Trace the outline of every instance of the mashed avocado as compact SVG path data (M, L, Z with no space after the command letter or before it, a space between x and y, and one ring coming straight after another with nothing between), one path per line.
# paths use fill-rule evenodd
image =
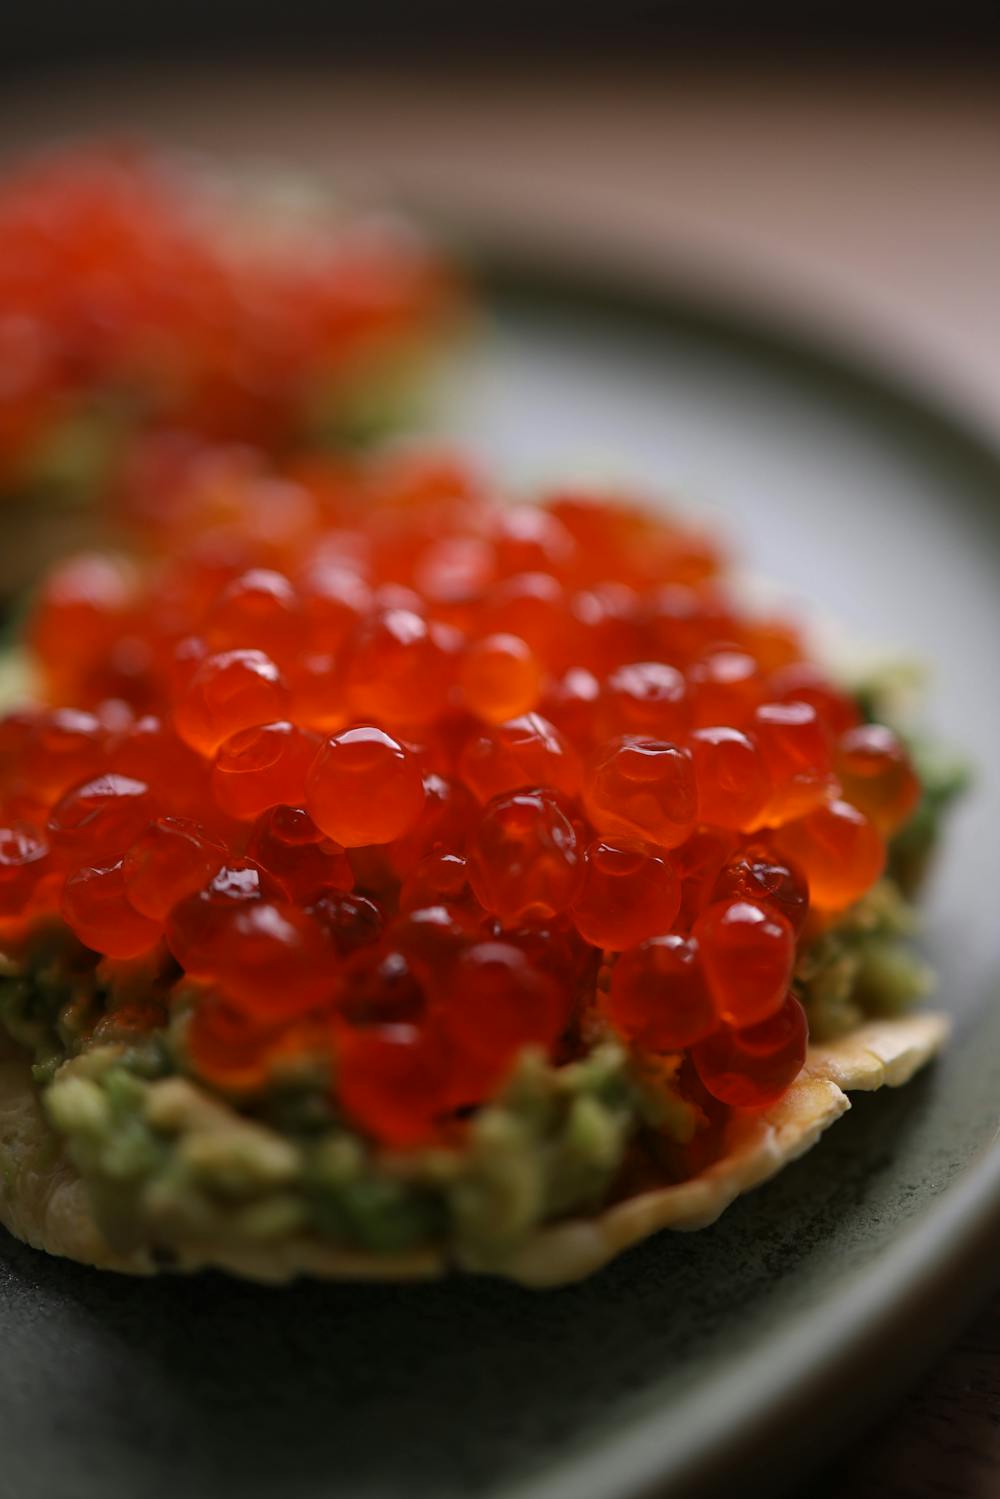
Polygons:
M42 929L16 964L7 959L0 975L0 1024L33 1055L47 1115L88 1186L99 1227L118 1252L152 1243L169 1264L171 1245L229 1242L272 1243L290 1235L310 1234L348 1248L389 1253L424 1244L444 1245L459 1262L482 1270L504 1261L543 1223L602 1203L625 1166L633 1138L643 1126L668 1143L687 1145L706 1121L678 1086L679 1057L633 1058L618 1041L598 1038L588 1057L557 1068L537 1052L525 1051L499 1097L470 1120L461 1143L400 1153L376 1148L337 1118L326 1062L276 1074L267 1090L255 1096L226 1098L207 1089L186 1065L184 986L170 960L99 961L60 930ZM894 881L887 878L803 953L795 979L817 1040L840 1034L870 1015L893 1014L927 990L928 972L906 945L915 919ZM124 1006L163 1002L170 994L171 1020L145 1034L120 1026Z
M507 1260L540 1225L602 1204L628 1169L637 1132L670 1148L687 1145L708 1122L679 1085L680 1057L634 1057L596 1023L587 1057L558 1067L530 1049L522 1055L499 1097L472 1116L458 1142L404 1153L375 1147L338 1117L326 1058L276 1074L257 1095L227 1097L210 1090L192 1073L185 1050L186 981L171 958L158 955L129 961L99 959L57 923L36 928L17 957L0 958L0 1026L31 1055L46 1114L88 1187L98 1226L118 1252L151 1245L168 1265L173 1247L224 1243L272 1245L295 1235L378 1254L434 1244L467 1267L487 1270ZM801 953L794 981L815 1041L837 1037L871 1017L895 1015L928 991L930 972L910 947L917 921L907 898L926 866L946 807L965 782L955 763L916 745L925 791L915 816L892 843L887 876ZM146 1029L121 1021L138 1004L153 1016Z
M493 1256L503 1258L542 1221L601 1200L620 1164L638 1115L623 1049L605 1044L584 1061L556 1069L535 1053L525 1053L501 1096L472 1120L464 1146L403 1153L378 1152L331 1117L325 1127L283 1133L213 1094L179 1072L144 1076L127 1049L113 1044L84 1051L64 1064L45 1092L46 1111L90 1188L99 1225L115 1248L124 1252L140 1243L193 1245L231 1240L265 1242L306 1231L369 1251L394 1251L419 1243L446 1242L464 1262L486 1267Z
M533 1052L525 1052L500 1097L470 1120L462 1145L397 1153L376 1149L337 1119L325 1064L278 1075L263 1095L228 1099L210 1092L188 1069L184 1043L186 1003L171 960L100 961L58 927L39 928L17 961L5 960L0 975L0 1023L32 1056L47 1115L89 1186L98 1222L115 1249L225 1238L264 1240L308 1231L363 1250L394 1251L417 1243L446 1242L466 1260L482 1264L513 1246L542 1221L601 1200L621 1165L631 1136L655 1091L634 1081L625 1049L608 1040L583 1060L557 1068ZM171 996L171 1020L145 1034L117 1023L125 1006L164 1002ZM685 1117L680 1100L657 1105L664 1120ZM674 1084L667 1078L658 1092L665 1096Z
M932 984L932 972L910 945L917 926L916 915L893 880L882 880L840 919L834 928L820 936L802 952L796 970L794 985L808 1012L812 1040L828 1041L856 1027L866 1019L897 1014L927 994Z

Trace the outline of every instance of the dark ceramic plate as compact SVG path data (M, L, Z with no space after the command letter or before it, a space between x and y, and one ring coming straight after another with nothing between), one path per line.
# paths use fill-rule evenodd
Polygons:
M530 1499L600 1499L651 1492L691 1495L738 1472L741 1490L776 1485L838 1438L945 1336L985 1283L990 1235L1000 1227L1000 1011L991 1007L998 931L994 877L1000 782L994 769L1000 722L992 659L1000 636L1000 469L995 456L951 418L898 387L722 314L667 300L541 277L494 282L495 326L451 382L448 426L518 479L597 461L608 471L707 500L727 518L753 566L794 587L861 635L918 653L935 668L932 719L978 760L982 778L956 825L931 897L927 943L958 1032L945 1059L906 1090L862 1099L814 1151L701 1234L659 1236L582 1286L539 1294L484 1281L398 1288L305 1285L270 1291L223 1280L130 1282L54 1261L4 1240L0 1378L0 1493L7 1499L422 1499L475 1495Z

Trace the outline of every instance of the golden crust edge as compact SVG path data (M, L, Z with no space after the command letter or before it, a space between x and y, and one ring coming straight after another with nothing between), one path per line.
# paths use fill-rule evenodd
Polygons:
M846 1093L904 1084L943 1047L951 1027L946 1015L930 1013L871 1022L828 1044L811 1047L803 1070L779 1104L763 1113L734 1115L727 1154L690 1180L644 1191L593 1214L541 1228L501 1265L464 1262L460 1268L491 1271L529 1287L552 1287L584 1278L638 1242L663 1229L695 1230L713 1223L736 1197L763 1183L806 1150L851 1106ZM42 1111L27 1061L9 1053L0 1063L0 1223L32 1247L99 1268L139 1275L154 1274L161 1266L147 1249L118 1254L104 1239L90 1211L85 1184L63 1153ZM250 1279L281 1283L303 1275L326 1279L413 1280L440 1277L451 1267L447 1254L433 1247L388 1255L340 1250L304 1236L262 1245L213 1243L180 1246L170 1260L170 1269L188 1272L214 1267Z

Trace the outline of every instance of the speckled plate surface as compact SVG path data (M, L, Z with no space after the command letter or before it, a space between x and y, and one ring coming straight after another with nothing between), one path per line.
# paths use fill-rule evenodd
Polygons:
M710 505L752 565L864 636L924 656L934 671L931 719L978 760L981 780L956 824L930 899L927 945L959 1027L946 1059L904 1090L861 1098L813 1152L701 1234L659 1236L581 1286L540 1294L485 1281L403 1287L303 1285L273 1291L222 1280L130 1282L47 1259L4 1237L0 1247L0 1494L5 1499L439 1499L614 1499L656 1493L692 1496L739 1475L740 1492L777 1486L832 1442L946 1335L985 1284L1000 1223L1000 1006L994 1004L1000 959L994 873L1000 790L993 752L1000 726L991 662L1000 633L1000 462L950 416L858 371L721 314L670 300L543 277L495 280L492 325L446 377L440 427L463 438L517 482L590 467Z

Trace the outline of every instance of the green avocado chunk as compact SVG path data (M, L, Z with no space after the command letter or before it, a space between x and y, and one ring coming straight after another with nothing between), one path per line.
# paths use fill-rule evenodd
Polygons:
M583 1061L557 1069L532 1050L525 1052L500 1097L477 1113L464 1146L400 1153L378 1151L331 1116L321 1135L283 1135L178 1072L157 1078L138 1074L128 1050L112 1045L84 1051L64 1063L47 1085L44 1096L47 1115L89 1185L99 1224L115 1248L240 1240L264 1241L303 1231L378 1254L429 1243L445 1243L464 1260L486 1266L510 1252L538 1223L601 1200L618 1169L638 1116L626 1053L608 1042Z

